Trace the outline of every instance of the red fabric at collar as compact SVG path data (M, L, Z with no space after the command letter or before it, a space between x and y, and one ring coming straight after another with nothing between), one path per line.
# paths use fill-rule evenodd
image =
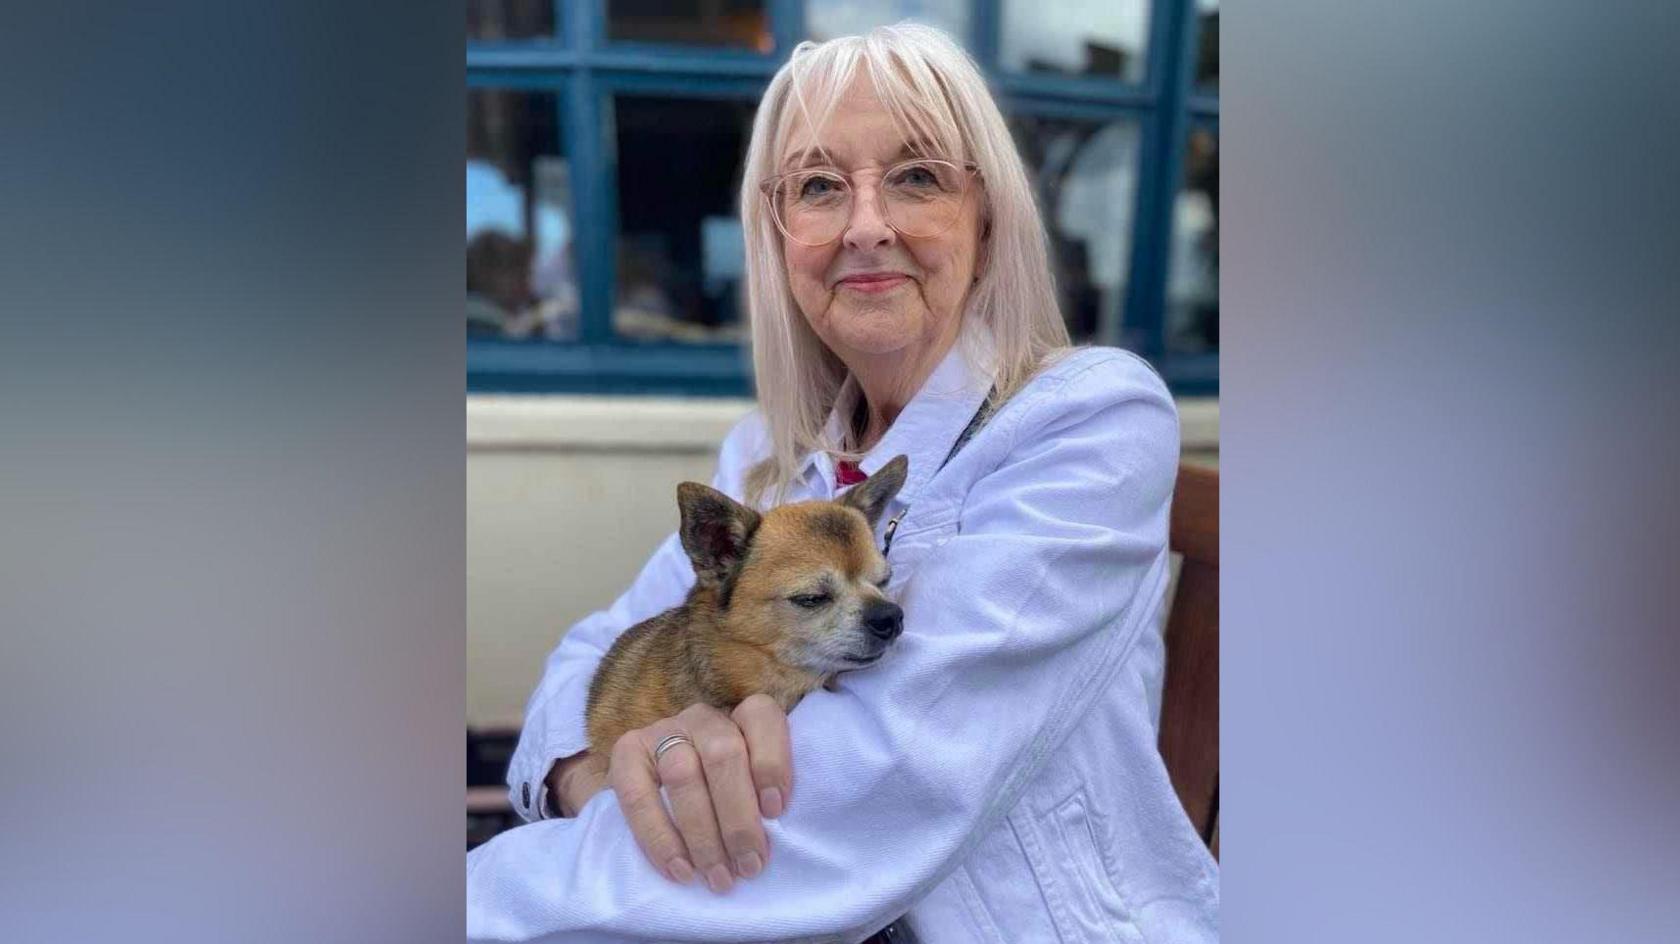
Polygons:
M836 487L845 487L865 481L868 477L856 464L845 461L841 461L836 464Z

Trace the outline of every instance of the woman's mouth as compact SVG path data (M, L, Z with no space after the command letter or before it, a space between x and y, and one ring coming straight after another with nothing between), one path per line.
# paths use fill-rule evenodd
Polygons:
M909 281L907 276L897 273L875 273L849 276L839 281L839 285L854 291L873 294L889 291Z

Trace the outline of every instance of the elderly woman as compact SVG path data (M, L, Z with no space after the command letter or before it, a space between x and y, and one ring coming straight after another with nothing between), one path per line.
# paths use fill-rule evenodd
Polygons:
M515 805L533 824L503 834L468 855L468 935L478 939L596 941L918 940L929 942L1203 941L1216 936L1217 869L1181 810L1157 752L1153 716L1164 661L1156 623L1168 578L1167 527L1179 445L1173 401L1148 365L1118 349L1071 349L1054 297L1041 220L1004 121L972 62L941 32L904 25L799 48L771 82L756 116L742 188L758 407L723 442L714 487L752 505L831 497L901 453L910 456L909 477L880 524L906 629L893 657L807 696L788 717L763 695L725 712L701 704L621 740L609 761L585 752L584 706L589 679L618 632L680 602L695 578L675 535L662 544L625 594L563 637L532 700L509 778ZM655 757L654 746L676 732L689 736Z

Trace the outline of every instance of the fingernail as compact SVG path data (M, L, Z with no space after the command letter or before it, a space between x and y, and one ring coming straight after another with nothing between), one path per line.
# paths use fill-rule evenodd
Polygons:
M748 851L737 856L735 861L737 873L744 878L751 878L759 874L763 866L760 856L755 851Z
M668 871L671 878L680 884L688 884L694 879L693 869L686 859L677 856L668 862Z
M760 793L761 811L763 815L769 818L779 817L783 811L783 799L781 791L776 787L764 788Z
M732 887L733 881L727 868L720 863L707 869L706 874L706 882L712 892L720 894L726 892Z

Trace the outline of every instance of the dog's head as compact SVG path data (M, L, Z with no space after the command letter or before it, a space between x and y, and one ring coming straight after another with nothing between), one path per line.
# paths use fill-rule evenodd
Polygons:
M883 595L890 568L874 542L873 531L889 502L904 484L909 460L900 455L835 501L811 501L780 506L760 514L707 487L690 482L679 486L680 536L701 585L714 589L725 635L769 652L782 662L823 676L876 662L902 631L902 610Z

